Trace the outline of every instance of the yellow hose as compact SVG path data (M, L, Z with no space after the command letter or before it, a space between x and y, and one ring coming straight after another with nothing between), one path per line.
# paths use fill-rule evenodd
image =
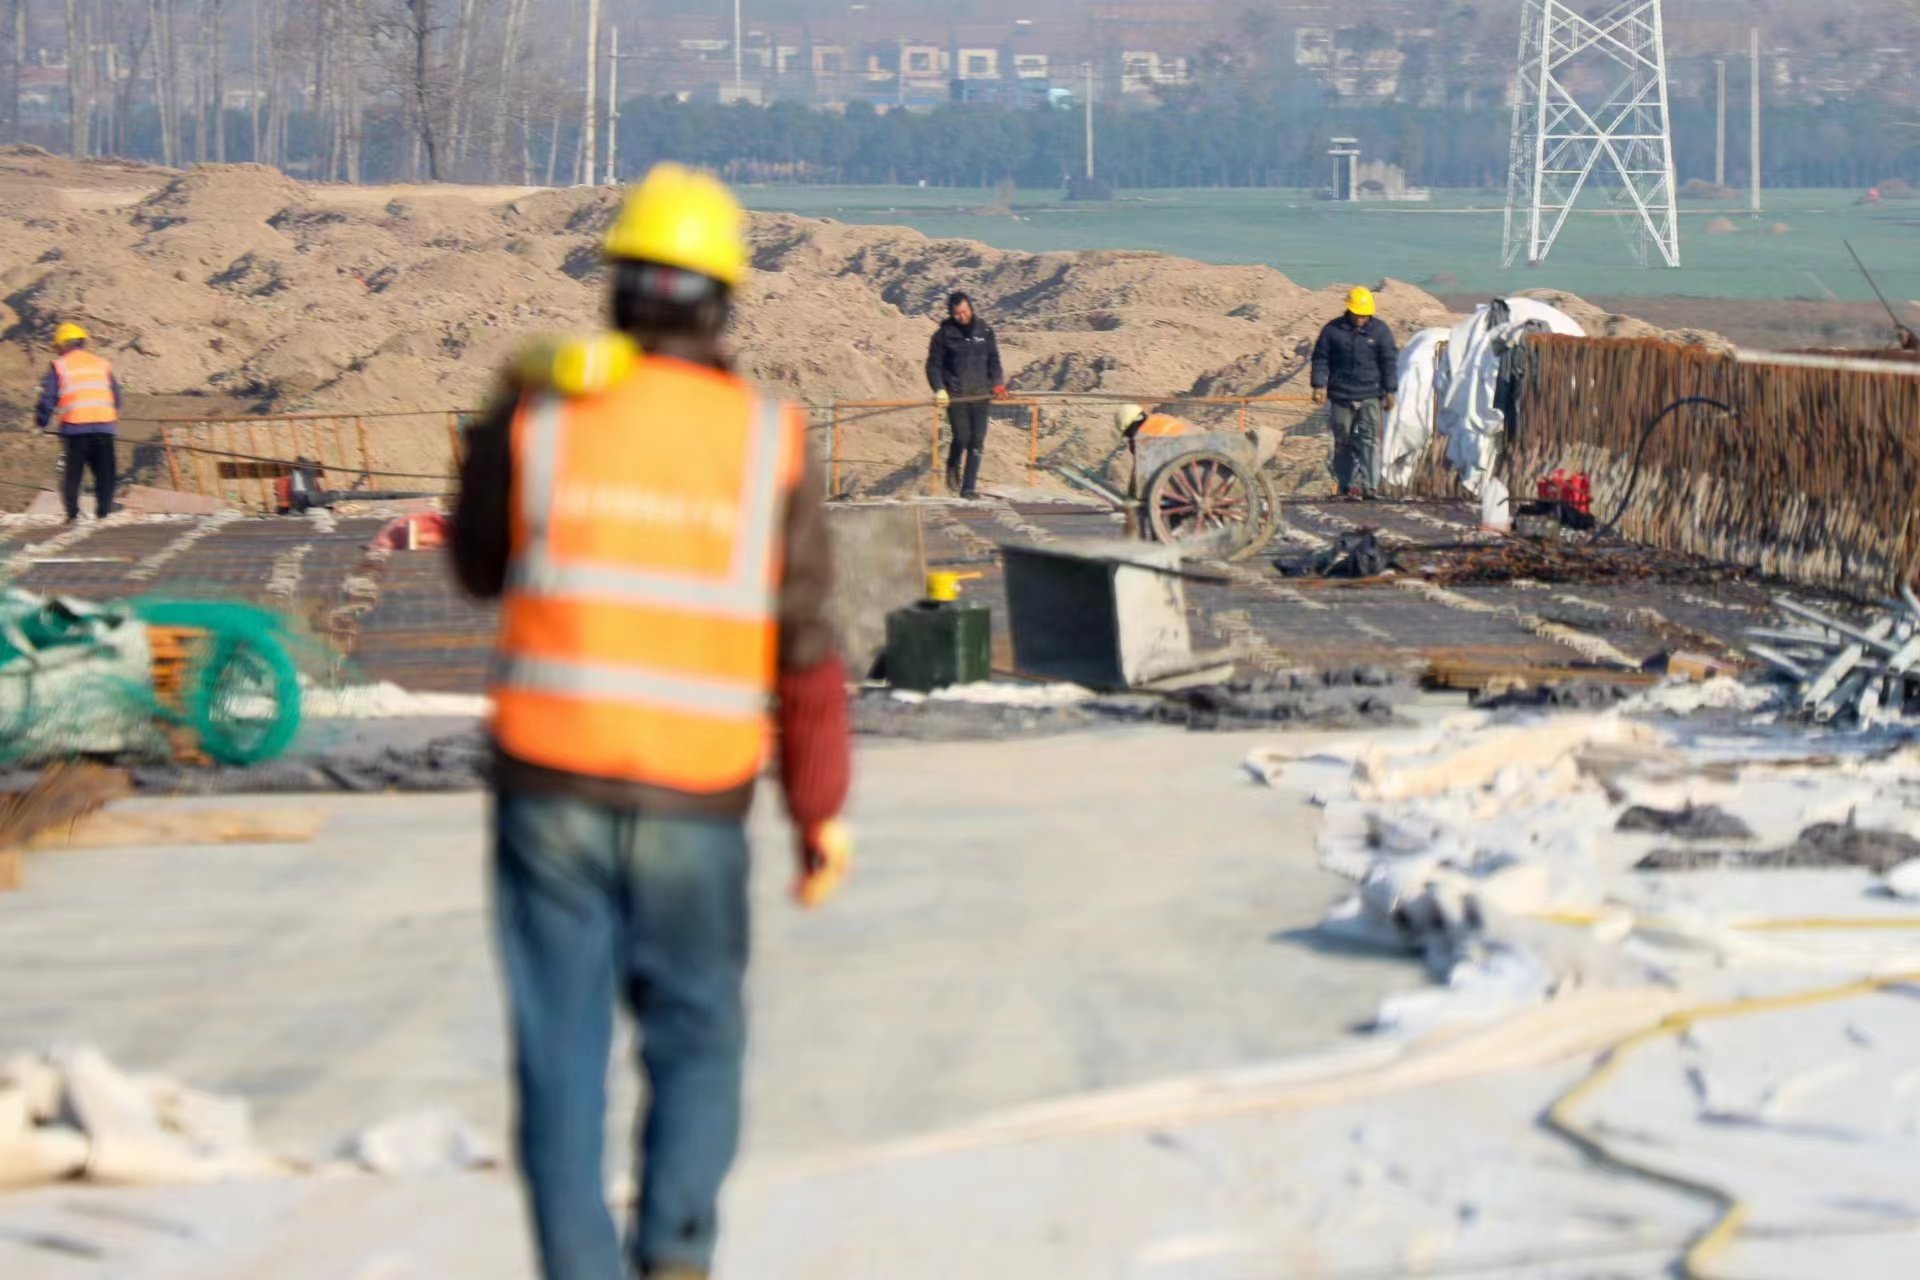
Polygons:
M1766 918L1732 922L1726 927L1744 932L1793 931L1897 930L1920 932L1920 914L1903 916L1836 917L1822 916ZM1610 918L1603 912L1570 910L1527 914L1520 917L1544 923L1587 928ZM1658 917L1632 917L1634 926L1658 929L1686 928L1686 923Z
M1570 1113L1617 1074L1627 1057L1647 1043L1681 1034L1699 1022L1817 1005L1874 993L1891 986L1920 982L1918 970L1785 995L1747 998L1709 1004L1669 1015L1653 1025L1624 1038L1605 1050L1590 1073L1558 1097L1546 1110L1546 1125L1596 1160L1716 1203L1720 1211L1715 1223L1690 1243L1682 1259L1682 1275L1688 1280L1708 1280L1707 1263L1733 1243L1749 1215L1746 1205L1731 1191L1719 1185L1673 1173L1615 1152L1572 1119ZM1845 920L1811 923L1823 919L1815 917L1799 921L1760 921L1755 925L1788 928L1856 927L1860 922ZM1886 927L1877 921L1858 927Z

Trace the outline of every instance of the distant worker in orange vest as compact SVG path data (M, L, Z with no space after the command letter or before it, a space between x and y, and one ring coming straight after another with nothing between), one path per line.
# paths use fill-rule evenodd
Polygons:
M89 334L78 324L67 322L58 325L54 337L55 357L43 379L41 393L36 409L36 428L45 431L55 422L63 444L62 495L67 523L77 522L84 475L89 470L94 478L97 516L103 519L111 513L116 482L115 439L121 404L120 388L110 362L88 350Z
M606 238L615 332L535 350L508 375L509 392L469 435L451 547L458 573L471 594L502 599L493 680L495 926L507 992L517 1108L517 1148L545 1280L706 1277L716 1243L718 1198L739 1139L748 937L746 815L771 744L798 842L797 899L809 908L827 899L850 868L851 843L839 817L851 773L845 676L825 610L830 571L819 479L805 452L803 415L735 375L720 339L748 265L741 205L713 175L662 163L629 193ZM626 1001L638 1027L647 1101L638 1144L639 1203L624 1255L601 1182L606 1089L615 999Z
M1140 404L1125 404L1115 410L1115 426L1123 441L1126 461L1122 468L1125 476L1124 491L1131 498L1143 498L1147 479L1139 474L1136 441L1142 438L1174 437L1206 433L1207 429L1179 417L1162 413L1150 413ZM1245 434L1254 447L1256 468L1264 467L1278 451L1281 433L1269 427L1252 427Z

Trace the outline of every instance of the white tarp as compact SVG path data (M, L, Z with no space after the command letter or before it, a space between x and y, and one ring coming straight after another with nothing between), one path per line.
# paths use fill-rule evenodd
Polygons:
M1532 298L1504 298L1505 318L1496 322L1492 304L1484 304L1450 331L1431 329L1419 331L1401 352L1397 371L1396 407L1388 416L1379 454L1383 482L1409 484L1434 431L1447 440L1447 458L1469 491L1483 498L1483 509L1504 516L1507 495L1493 471L1505 422L1496 402L1501 354L1527 327L1573 336L1585 336L1580 326L1560 310Z
M1380 480L1400 486L1410 482L1426 450L1433 431L1439 357L1448 338L1449 330L1435 327L1419 331L1402 348L1398 356L1395 407L1388 413L1379 453Z

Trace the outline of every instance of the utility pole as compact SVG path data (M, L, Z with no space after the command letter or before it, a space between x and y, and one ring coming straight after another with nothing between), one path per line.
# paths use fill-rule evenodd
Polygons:
M1717 95L1716 102L1716 134L1715 185L1724 188L1726 179L1725 169L1726 147L1726 59L1715 59Z
M581 149L576 181L580 184L592 184L595 174L597 154L596 127L600 0L588 0L586 44L586 76Z
M1095 175L1094 125L1093 118L1094 77L1093 65L1091 61L1083 64L1085 84L1085 149L1086 177L1091 183Z
M618 66L620 58L618 47L618 25L611 29L610 40L607 127L607 153L605 173L605 183L610 186L617 184L617 134L619 117L618 78Z
M740 101L743 95L743 62L741 0L734 0L733 11L734 38L733 42L734 66L735 102Z
M1750 173L1751 189L1750 206L1753 213L1761 212L1761 99L1760 76L1760 33L1756 26L1750 29Z

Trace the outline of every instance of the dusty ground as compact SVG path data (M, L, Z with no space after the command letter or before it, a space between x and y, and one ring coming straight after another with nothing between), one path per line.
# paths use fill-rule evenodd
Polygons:
M862 847L858 878L829 912L803 917L787 904L786 832L768 803L759 817L752 1147L761 1154L819 1150L903 1136L1009 1105L1275 1057L1327 1044L1368 1013L1383 992L1420 981L1414 968L1323 955L1293 935L1316 920L1338 885L1316 867L1306 806L1251 784L1236 765L1255 738L1149 729L993 744L861 746L852 814ZM375 1119L425 1105L452 1105L496 1134L506 1122L498 1002L483 913L483 799L470 796L326 801L335 816L313 846L81 853L33 859L26 890L0 897L0 970L42 975L0 995L0 1051L57 1042L96 1041L122 1062L249 1095L270 1143L309 1153ZM154 908L129 917L129 899Z
M1140 730L998 745L863 747L853 813L863 846L857 878L828 912L803 917L788 904L784 833L767 805L759 820L748 1167L792 1172L795 1162L954 1125L1012 1105L1263 1061L1332 1044L1386 992L1422 981L1414 966L1322 953L1300 939L1338 887L1316 867L1304 800L1253 786L1236 767L1253 738ZM334 801L328 832L313 846L158 850L35 857L25 890L0 897L0 971L37 976L0 994L0 1049L92 1040L132 1067L161 1070L251 1098L266 1139L278 1149L313 1153L370 1121L419 1108L453 1106L499 1138L507 1121L499 1001L485 930L479 797ZM306 1215L365 1192L344 1186L212 1190L186 1211L170 1192L96 1196L73 1188L0 1199L0 1273L17 1280L192 1274L206 1280L255 1276L255 1246L298 1258L299 1275L525 1277L518 1220L503 1178L375 1190L348 1233L314 1232ZM445 1194L481 1215L464 1227L388 1213ZM38 1243L45 1213L105 1252L91 1261ZM286 1196L273 1231L253 1240L258 1203ZM126 1225L131 1221L193 1221L164 1239ZM491 1245L477 1270L456 1264L476 1235ZM624 1151L625 1118L613 1118L609 1136Z

